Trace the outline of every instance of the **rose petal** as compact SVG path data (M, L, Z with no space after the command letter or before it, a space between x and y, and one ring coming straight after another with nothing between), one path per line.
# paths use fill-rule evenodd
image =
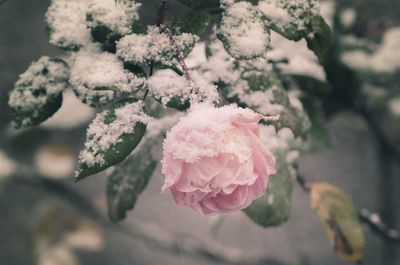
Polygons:
M210 182L210 187L214 188L214 189L227 187L227 186L231 185L234 179L236 179L239 174L240 174L241 166L238 161L238 160L235 156L228 154L221 154L216 158L219 163L220 169L221 167L221 172L214 177L213 178Z
M173 159L171 155L167 153L162 161L162 171L165 175L165 179L164 184L162 188L162 192L166 192L167 191L178 181L180 174L181 176L182 163L184 163L180 160Z

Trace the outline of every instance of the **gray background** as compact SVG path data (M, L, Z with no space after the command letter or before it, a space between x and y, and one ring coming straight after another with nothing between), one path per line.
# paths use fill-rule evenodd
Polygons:
M215 258L190 250L198 246L212 249L215 246L223 246L223 251L229 255L238 251L240 255L251 260L256 260L260 257L266 257L258 264L350 264L337 257L330 245L321 225L309 206L309 196L296 185L293 193L291 217L287 223L276 228L263 229L250 221L243 213L237 213L225 217L217 233L212 231L212 219L201 216L191 210L176 206L169 194L160 194L162 179L159 166L148 187L139 199L135 209L122 224L110 224L105 217L105 176L99 175L74 185L71 181L65 183L66 187L86 199L96 204L102 216L100 224L106 239L106 246L102 251L94 253L82 251L78 253L82 264L172 264L229 264ZM358 208L367 208L372 211L380 213L391 226L399 227L399 204L397 188L399 188L399 166L383 154L364 120L358 115L348 112L343 112L332 118L327 125L331 138L331 148L302 156L300 163L300 170L309 180L325 181L337 186L349 194ZM19 74L25 70L32 60L36 60L43 55L53 56L62 53L59 49L49 44L43 21L43 16L50 1L46 0L7 0L0 8L0 125L4 130L10 119L10 112L7 106L7 92L11 89ZM47 187L39 185L29 185L25 183L13 183L0 191L0 264L16 265L23 264L35 264L32 256L31 223L37 202L60 194L49 194ZM366 241L364 264L399 264L398 246L392 246L364 227ZM69 132L68 136L62 137L38 130L27 133L31 137L58 137L75 146L76 152L82 145L85 128L78 128ZM0 137L0 147L28 160L34 144L13 149L7 139ZM144 1L148 11L144 15L150 24L153 19L153 1ZM170 10L181 12L182 6L171 1ZM142 238L143 234L152 235L157 239L151 240ZM369 1L377 4L382 5L382 1Z

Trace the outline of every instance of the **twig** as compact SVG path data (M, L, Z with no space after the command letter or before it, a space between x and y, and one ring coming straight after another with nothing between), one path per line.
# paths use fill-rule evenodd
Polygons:
M392 243L400 244L400 231L396 230L397 229L390 228L384 223L383 223L378 214L374 213L371 213L369 210L365 209L361 209L358 213L360 220L364 223L368 224L369 227L378 234L386 240Z
M157 27L161 27L164 23L164 16L166 8L166 0L163 0L160 5L161 6L157 7L156 16L156 25ZM154 66L154 60L151 60L149 67L149 76L150 78L153 74ZM146 86L146 90L144 95L142 99L144 101L146 98L148 94L149 90L147 83Z

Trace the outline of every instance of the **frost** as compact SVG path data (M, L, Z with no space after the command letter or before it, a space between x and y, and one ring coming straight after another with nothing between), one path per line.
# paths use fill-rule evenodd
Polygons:
M4 178L8 177L15 172L16 168L16 164L1 150L0 151L0 180L4 179Z
M165 70L161 70L156 72L153 76L149 78L147 83L149 88L150 93L157 99L160 99L163 105L166 106L174 97L178 100L183 104L190 99L190 93L193 87L196 94L196 98L199 101L212 104L213 102L217 102L219 96L217 91L216 86L211 84L206 80L196 71L191 71L189 72L193 82L192 88L186 78L177 74L173 71L169 69Z
M231 56L240 59L248 59L261 56L268 50L270 40L269 35L269 31L264 24L260 17L256 8L251 3L245 2L238 2L228 7L224 13L217 31L218 38L222 40L225 47Z
M145 82L145 77L137 76L127 70L124 69L123 64L115 55L107 52L99 53L94 53L84 51L77 53L76 58L72 66L71 71L70 83L74 86L74 90L80 99L85 103L87 103L92 106L100 105L108 103L114 96L114 92L106 89L111 89L123 92L132 93L142 88Z
M87 139L84 150L79 154L79 160L82 164L86 164L90 167L97 164L101 166L105 163L103 154L113 145L122 141L121 136L134 133L135 124L139 122L147 124L150 119L143 111L143 102L134 102L115 109L115 120L110 123L106 120L107 118L108 110L99 113L89 126L87 130Z
M90 28L94 28L97 26L104 26L111 30L114 33L116 33L122 36L132 33L132 31L136 26L139 17L138 13L138 9L141 5L140 3L136 3L133 1L121 1L117 3L113 0L99 0L93 1L89 5L87 11L87 23Z
M370 53L364 50L360 50L344 52L341 57L342 62L354 69L357 69L363 71L371 71L381 73L393 73L395 70L400 68L400 27L395 27L386 31L383 37L383 40L381 44L374 53Z
M153 60L162 64L163 65L171 66L178 63L176 51L167 34L160 32L160 28L152 26L148 26L148 34L144 35L140 34L131 34L124 37L119 41L117 43L117 49L116 53L123 61L138 64L148 64ZM173 36L174 40L181 51L182 51L184 56L188 54L193 47L195 43L199 38L195 35L187 33Z
M69 129L80 126L88 122L93 118L95 114L94 110L77 99L72 90L66 90L63 95L63 102L61 108L50 118L40 125L47 128Z
M53 0L45 15L45 19L49 29L50 37L50 43L64 48L76 50L83 46L87 46L92 42L89 29L86 26L86 12L88 5L91 1L83 0Z

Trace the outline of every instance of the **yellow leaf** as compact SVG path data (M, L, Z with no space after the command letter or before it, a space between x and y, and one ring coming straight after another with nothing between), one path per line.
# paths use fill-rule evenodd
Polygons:
M352 202L349 197L336 187L326 183L314 183L310 185L311 195L311 207L316 213L323 225L326 231L330 241L338 255L343 259L349 261L360 262L362 259L364 244L364 235L360 224L359 219Z

